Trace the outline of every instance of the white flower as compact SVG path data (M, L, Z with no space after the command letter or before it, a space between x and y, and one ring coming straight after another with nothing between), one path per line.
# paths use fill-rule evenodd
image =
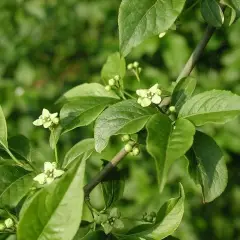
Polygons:
M151 103L158 104L160 104L162 99L161 96L162 91L158 88L158 84L156 84L149 89L140 89L136 91L137 95L139 96L138 101L138 102L142 107L146 107L151 105Z
M57 167L55 162L51 163L52 162L45 162L44 165L44 172L37 175L33 180L38 182L41 185L45 184L49 184L55 180L53 179L60 177L64 172L65 171L61 170L55 168Z
M57 125L59 122L58 113L55 113L51 114L48 110L44 108L42 112L42 116L41 114L38 119L33 122L34 125L37 126L42 126L42 124L44 128L48 128L54 125Z
M10 228L13 227L14 223L12 219L10 218L9 218L5 220L4 223L6 227L6 228Z

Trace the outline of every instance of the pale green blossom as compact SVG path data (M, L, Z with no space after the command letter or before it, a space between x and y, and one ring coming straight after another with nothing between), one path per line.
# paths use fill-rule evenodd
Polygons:
M55 168L57 167L55 162L51 163L52 162L45 162L44 165L44 172L37 175L33 180L37 182L41 185L45 184L49 184L55 180L53 179L60 177L64 172L63 170L57 169Z
M10 228L14 226L14 223L12 219L10 218L9 218L5 220L4 223L6 227L6 228Z
M58 113L55 113L51 114L48 110L44 108L42 112L42 116L41 114L38 119L33 122L34 125L37 126L42 126L42 124L44 128L49 128L53 126L53 125L57 125L59 122Z
M136 94L140 97L138 98L138 102L142 107L146 107L151 105L151 103L157 104L157 105L161 103L162 100L161 95L162 92L161 91L159 88L158 84L156 84L149 89L138 89L136 92Z

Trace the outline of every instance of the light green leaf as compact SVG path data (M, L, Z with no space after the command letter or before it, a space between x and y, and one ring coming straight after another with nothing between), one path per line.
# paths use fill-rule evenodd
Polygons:
M104 65L101 72L101 77L106 84L108 84L108 80L115 77L117 75L119 75L121 79L121 84L123 83L122 79L124 78L126 71L126 63L124 58L120 56L121 55L117 52L108 57L107 61Z
M56 146L62 133L62 129L63 130L61 125L58 125L58 126L51 130L51 133L49 139L49 143L51 148L54 149L55 149Z
M84 158L76 162L69 171L66 172L61 178L56 180L51 184L39 191L29 203L28 207L23 212L20 219L17 232L18 240L44 240L48 239L55 240L72 240L78 230L82 217L82 211L84 199L84 193L83 189L86 158ZM28 227L30 223L31 227Z
M75 238L72 240L106 240L106 236L107 237L104 232L100 231L94 231L96 232L91 232L87 234L87 235L82 238Z
M186 101L188 99L191 97L195 89L196 85L196 79L192 77L187 77L182 79L176 84L176 85L173 91L171 103L171 105L175 106L177 113L181 108L182 106Z
M207 23L215 27L221 27L224 21L224 15L221 8L219 4L216 0L202 0L201 8L201 12L203 17Z
M225 18L224 25L229 26L231 26L234 22L236 20L237 16L236 10L230 7L227 7L224 13Z
M238 11L240 11L240 0L223 0L223 4L224 3L234 9Z
M189 171L196 183L200 184L202 188L203 197L205 202L209 202L213 201L216 197L220 196L225 189L227 185L227 181L228 177L227 170L222 151L212 138L205 134L201 132L197 131L194 138L194 142L192 148L186 155L189 161Z
M160 114L155 114L149 121L146 126L148 134L147 139L147 150L150 154L155 160L156 164L158 181L159 185L160 192L163 190L167 179L167 175L170 168L174 161L184 155L191 146L193 142L193 137L195 133L195 129L192 123L185 119L181 119L177 120L174 127L170 119L166 115Z
M157 240L162 239L172 234L178 227L179 226L183 216L184 210L184 201L185 197L184 190L181 184L180 185L180 194L178 198L173 198L167 201L160 209L157 214L156 222L153 224L146 224L140 225L136 227L129 231L127 235L131 237L145 237L150 238L154 240Z
M96 121L94 132L95 144L95 148L97 152L101 152L107 145L110 137L117 134L131 134L135 133L139 131L143 128L150 117L158 111L154 108L144 108L139 105L135 100L126 100L113 105L106 109L99 117Z
M63 106L63 107L60 112L60 122L63 127L65 133L66 132L76 128L79 127L88 125L95 120L104 109L109 105L116 103L117 99L113 98L105 97L85 97L74 101L69 102Z
M123 0L120 6L119 13L118 24L119 22L119 31L120 45L121 53L125 56L130 52L133 47L135 47L150 37L166 31L171 27L181 12L185 4L185 0L140 0Z
M179 113L179 118L185 118L191 121L197 126L203 125L207 123L225 123L240 114L240 97L228 91L216 90L210 90L212 91L207 91L194 96L185 103L181 109Z
M1 105L0 108L0 145L5 146L3 147L8 147L7 136L7 127L6 122L3 111L2 110Z
M5 207L9 207L11 208L16 207L16 206L20 201L29 191L33 183L33 179L34 175L19 167L8 165L1 165L0 168L0 206L1 208Z
M64 103L81 98L88 97L98 97L119 99L119 97L112 91L107 91L103 85L96 83L86 83L75 87L68 91L59 99L58 99L57 103Z
M90 138L89 139L85 139L81 141L76 144L66 153L66 154L62 165L64 169L65 168L71 163L78 158L83 158L84 156L88 158L87 156L90 156L94 150L94 139Z

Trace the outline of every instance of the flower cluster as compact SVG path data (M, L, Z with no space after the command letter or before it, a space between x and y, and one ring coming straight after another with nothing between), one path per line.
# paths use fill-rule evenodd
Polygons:
M117 89L120 85L119 80L120 82L120 76L119 75L115 75L117 76L113 76L115 77L108 80L108 85L106 86L105 87L106 90L109 91L113 88L111 87L117 87Z
M105 233L108 234L115 228L116 229L122 229L124 226L123 222L120 219L121 215L118 209L117 208L113 208L110 212L109 214L101 214L94 217L97 224L101 224L103 228Z
M42 126L42 124L44 128L49 128L53 126L53 125L57 125L59 122L58 113L55 113L51 114L48 110L44 108L42 111L42 115L40 115L38 119L33 122L34 125L37 126Z
M45 184L49 184L56 178L60 177L65 172L62 170L56 169L56 164L54 161L53 163L49 162L45 162L44 165L44 172L39 174L33 180L37 182L41 185Z
M147 214L149 213L144 213L142 218L143 220L143 221L151 223L154 223L156 220L157 214L154 212L150 212L152 213Z
M14 227L14 221L10 218L6 219L3 223L0 223L0 231L5 231L3 230L9 229L13 227Z
M138 102L142 107L146 107L150 105L152 103L156 104L160 104L162 100L161 95L162 91L159 88L158 84L156 84L149 89L140 89L136 91L137 95L139 96L138 101Z
M124 147L125 151L129 153L131 154L129 155L135 156L139 155L140 151L139 147L136 146L132 146L135 144L132 143L136 142L135 143L137 142L133 140L130 135L126 134L127 135L123 135L121 138L121 139L123 142L127 142L127 143Z

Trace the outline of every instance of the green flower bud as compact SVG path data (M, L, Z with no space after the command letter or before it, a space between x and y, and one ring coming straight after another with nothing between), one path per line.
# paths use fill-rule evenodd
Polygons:
M149 222L153 222L153 217L149 215L146 217L146 221Z
M132 151L133 155L134 156L135 156L139 155L140 151L138 147L134 147Z
M130 140L130 135L123 135L121 139L123 142L126 142Z
M140 72L141 74L142 69L140 66L138 69L139 74Z
M4 224L0 223L0 231L4 231L6 227L5 226Z
M175 106L170 106L169 109L170 112L175 112L176 111Z
M134 69L133 68L133 64L131 63L127 65L127 69L130 70Z
M133 67L138 68L139 64L139 63L135 61L133 64Z
M10 218L9 218L5 220L4 223L6 227L6 228L10 228L14 226L14 223L12 219Z
M127 153L128 151L128 153L132 151L132 147L131 144L127 143L129 144L126 144L124 148Z
M113 78L117 81L119 81L120 80L120 76L118 75L117 75Z
M105 90L110 91L111 90L111 86L107 85L106 87L105 85Z
M116 82L115 81L114 79L110 79L108 82L109 86L114 86Z
M155 212L151 212L149 215L154 218L157 216Z

